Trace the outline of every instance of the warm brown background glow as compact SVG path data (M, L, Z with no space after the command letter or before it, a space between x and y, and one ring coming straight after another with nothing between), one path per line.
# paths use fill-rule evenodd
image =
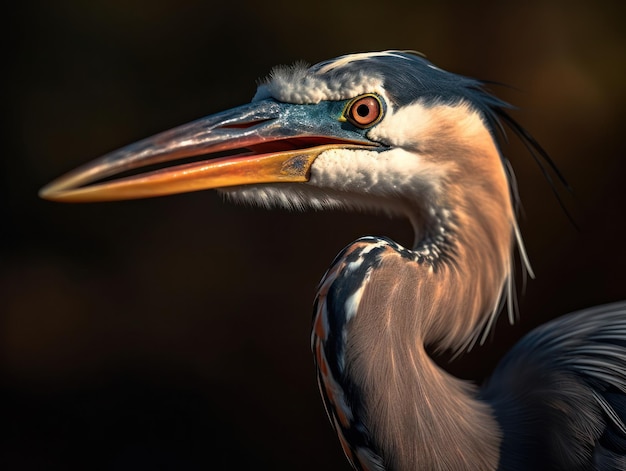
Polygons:
M14 470L270 469L277 470L349 470L326 418L317 391L309 346L309 331L315 286L336 253L353 239L366 234L388 235L406 243L412 237L407 223L370 215L269 212L225 204L214 191L151 200L91 205L62 205L39 200L36 190L56 176L110 150L181 123L249 101L257 81L275 65L302 60L312 63L344 53L392 48L421 50L442 69L510 85L492 89L521 108L512 114L543 144L575 189L575 198L560 191L582 230L578 232L568 222L536 165L517 142L506 148L516 171L524 207L521 226L537 278L529 281L520 302L520 322L511 328L502 318L493 342L448 367L458 375L480 381L512 343L535 325L572 310L626 298L626 50L625 9L622 1L438 2L259 2L63 0L12 4L4 42L4 146L0 167L0 469Z

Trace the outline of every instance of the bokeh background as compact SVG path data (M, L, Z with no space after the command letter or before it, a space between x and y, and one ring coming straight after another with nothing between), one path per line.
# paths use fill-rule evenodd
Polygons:
M515 166L524 207L520 224L536 274L520 297L520 321L512 327L502 318L491 342L445 368L462 377L481 381L515 340L536 325L571 310L626 298L626 186L623 181L626 168L626 36L623 1L429 2L320 1L315 3L177 0L88 1L60 0L53 2L11 2L3 30L4 99L3 152L0 165L0 468L10 470L62 470L225 469L247 467L282 470L348 470L318 397L309 346L309 332L315 285L336 253L347 243L364 234L388 235L403 242L412 239L407 222L377 216L330 213L290 214L228 205L213 191L142 201L87 205L63 205L38 200L37 190L54 177L108 151L173 126L250 100L257 81L275 65L304 60L312 63L349 52L395 48L420 50L439 66L459 73L510 85L493 90L520 108L512 114L544 145L575 190L574 197L558 189L581 230L576 230L568 221L541 172L521 146L513 142L505 150Z

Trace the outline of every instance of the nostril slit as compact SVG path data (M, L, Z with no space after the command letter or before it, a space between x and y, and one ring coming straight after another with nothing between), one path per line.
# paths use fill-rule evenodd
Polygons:
M259 120L240 123L226 124L219 126L219 128L226 129L245 129L250 128L263 123L270 121L270 119L261 119Z

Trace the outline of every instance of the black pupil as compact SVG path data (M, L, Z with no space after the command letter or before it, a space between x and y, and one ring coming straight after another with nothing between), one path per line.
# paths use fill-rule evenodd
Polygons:
M357 114L361 117L365 117L368 115L370 110L369 109L368 105L364 104L360 104L357 108L356 110Z

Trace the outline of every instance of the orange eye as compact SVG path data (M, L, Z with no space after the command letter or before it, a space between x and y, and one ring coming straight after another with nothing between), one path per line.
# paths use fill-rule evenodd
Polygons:
M349 105L346 118L353 124L358 127L364 128L372 125L379 121L382 115L382 108L381 103L378 98L372 95L367 95L356 99Z

